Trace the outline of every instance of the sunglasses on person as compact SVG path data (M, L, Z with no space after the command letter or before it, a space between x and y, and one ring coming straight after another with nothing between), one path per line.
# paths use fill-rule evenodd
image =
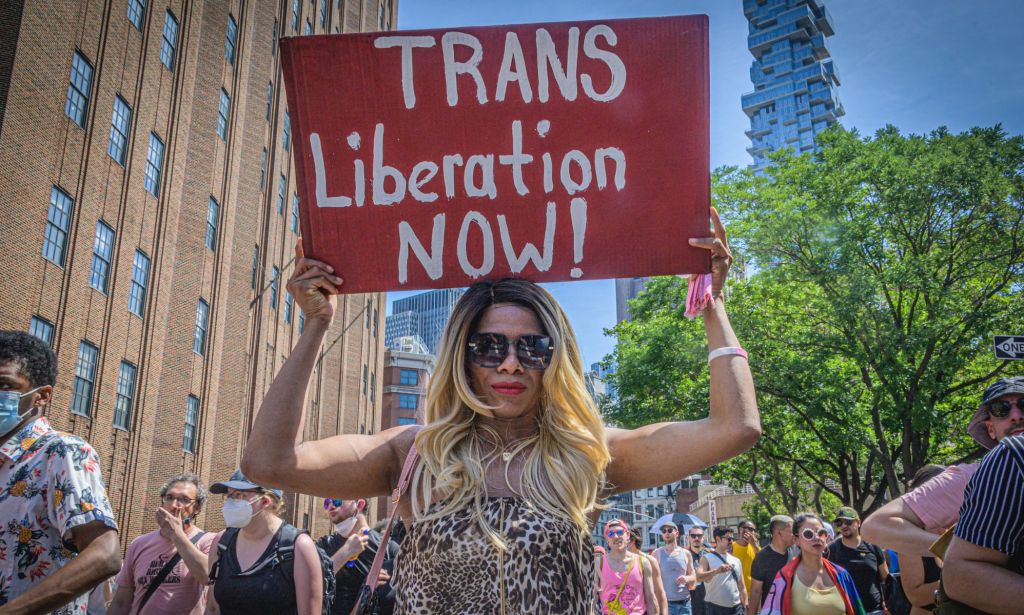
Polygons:
M692 540L700 540L704 538L704 534L691 534L693 533L689 534L689 538Z
M1016 400L996 400L987 404L987 410L990 416L994 418L1004 418L1008 416L1015 405L1024 414L1024 398L1020 398Z
M339 499L325 498L323 504L325 510L329 510L332 508L336 508L341 507L344 503L344 499Z
M662 534L675 532L676 530L675 528L667 527L663 527L660 531Z
M621 537L625 535L625 530L621 529L614 529L606 532L606 537L611 538Z
M801 535L804 539L809 541L814 539L816 537L823 539L827 539L828 535L828 531L824 528L821 528L816 531L810 528L806 528L801 531Z
M477 366L487 368L495 368L501 365L509 355L512 344L507 336L497 333L484 333L471 334L467 345L470 359ZM554 346L551 337L543 335L524 335L514 341L515 353L520 364L526 369L543 370L548 367L553 356Z
M837 526L847 526L847 525L851 526L854 524L854 520L850 519L838 518L834 520L833 524Z

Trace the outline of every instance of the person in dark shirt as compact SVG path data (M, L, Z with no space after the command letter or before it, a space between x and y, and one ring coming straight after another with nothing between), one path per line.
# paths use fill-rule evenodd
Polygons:
M794 544L793 519L786 515L776 515L771 518L769 526L771 537L771 542L757 553L751 567L751 591L749 601L749 611L758 613L763 605L767 593L766 588L770 588L777 574L789 560L788 549Z
M684 529L686 532L688 542L686 546L690 550L694 562L699 562L701 557L707 552L704 529L695 525ZM692 615L705 615L705 596L706 590L703 583L698 582L694 589L690 590L691 603L692 607Z
M325 509L336 531L320 538L315 542L333 559L337 585L332 614L337 615L349 615L358 600L361 588L370 570L382 539L381 534L369 528L363 511L365 507L365 500L344 500L327 498L324 502ZM394 591L389 581L394 559L398 551L398 545L390 539L380 577L383 582L378 584L376 591L381 615L389 615L393 612L395 598Z
M863 541L860 536L860 517L851 507L841 507L835 516L834 524L841 536L829 545L827 558L832 562L844 568L850 573L868 615L882 615L884 608L882 593L883 582L888 575L888 566L886 556L880 547Z

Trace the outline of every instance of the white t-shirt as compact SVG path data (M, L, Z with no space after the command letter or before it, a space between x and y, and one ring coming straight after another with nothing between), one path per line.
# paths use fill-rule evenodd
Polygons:
M731 554L722 555L715 551L708 551L702 558L708 562L708 568L713 570L725 563L731 564L734 568L731 572L719 574L704 582L706 590L705 601L726 608L730 608L740 603L740 598L738 582L742 574L742 564L740 560Z

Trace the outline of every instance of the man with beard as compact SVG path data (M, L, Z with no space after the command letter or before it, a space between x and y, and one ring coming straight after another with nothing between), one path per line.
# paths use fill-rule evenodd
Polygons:
M860 517L851 507L841 507L837 513L833 523L841 537L829 545L826 557L832 562L841 566L850 573L868 615L882 615L884 611L882 591L883 583L888 575L888 568L886 556L880 547L862 540L860 534Z
M381 534L369 528L364 514L365 500L346 500L329 498L324 500L324 507L336 531L315 541L333 560L337 584L332 614L337 615L349 615L355 605L381 543ZM395 598L393 589L389 581L394 559L398 551L398 544L389 540L385 557L376 590L380 615L389 615L393 612Z

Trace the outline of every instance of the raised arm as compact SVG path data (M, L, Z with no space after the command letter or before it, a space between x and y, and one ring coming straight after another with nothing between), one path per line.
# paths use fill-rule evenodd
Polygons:
M710 361L710 412L708 417L697 421L656 423L632 430L609 429L606 435L613 459L607 470L608 481L616 493L671 483L695 472L738 455L750 449L760 437L761 428L751 373L747 359L737 355L725 355ZM732 259L728 246L726 233L716 211L712 208L712 219L716 237L691 239L689 244L712 251L712 300L703 315L709 351L724 347L741 347L725 311L723 288Z
M295 246L295 268L287 287L306 316L305 328L292 352L272 383L261 405L243 454L241 465L246 476L257 483L313 495L348 498L370 497L388 494L414 438L414 427L400 427L369 435L346 434L315 441L303 441L305 399L309 381L325 336L333 319L337 305L336 295L342 281L327 264L304 257L300 239Z

